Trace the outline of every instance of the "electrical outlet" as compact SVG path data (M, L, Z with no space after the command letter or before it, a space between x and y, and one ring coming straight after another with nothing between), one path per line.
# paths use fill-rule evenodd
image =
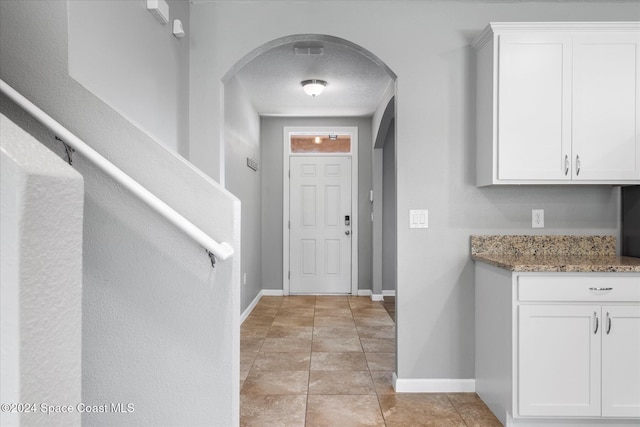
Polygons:
M533 209L532 212L532 228L544 228L544 210L542 209Z

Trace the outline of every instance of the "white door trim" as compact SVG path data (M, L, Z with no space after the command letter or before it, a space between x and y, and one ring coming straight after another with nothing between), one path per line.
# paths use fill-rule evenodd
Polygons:
M317 127L313 126L295 127L285 126L283 133L283 291L284 295L290 295L290 281L289 277L290 265L290 233L289 226L290 216L289 207L290 191L289 168L290 147L289 140L290 134L302 134L306 133L317 134L344 134L348 133L352 135L351 146L351 154L340 156L351 156L352 183L351 212L351 235L352 239L351 250L351 295L357 295L358 289L358 240L359 236L358 227L358 128L354 126L321 126ZM318 153L319 156L330 156L330 153Z

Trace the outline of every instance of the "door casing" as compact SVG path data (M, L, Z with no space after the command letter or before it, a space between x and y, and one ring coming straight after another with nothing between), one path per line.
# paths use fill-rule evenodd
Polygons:
M358 128L354 126L313 126L293 127L285 126L283 133L283 291L284 295L290 295L290 281L289 277L290 265L290 236L289 223L290 219L289 204L290 198L289 159L292 155L290 151L290 134L351 134L351 154L340 153L332 154L336 156L351 156L351 162L352 183L351 212L351 236L352 240L351 247L351 295L358 295L358 241L359 237L358 228L359 223L358 212ZM321 156L331 156L331 153L320 153Z

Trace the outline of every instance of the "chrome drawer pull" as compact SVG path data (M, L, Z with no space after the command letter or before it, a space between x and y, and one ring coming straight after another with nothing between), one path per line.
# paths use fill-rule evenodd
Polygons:
M608 322L606 334L608 335L610 333L612 324L612 320L608 311L606 315L607 317L607 322Z
M597 333L599 327L599 324L598 317L596 312L594 312L595 322L594 334L598 334Z
M595 287L590 287L589 290L594 291L609 291L613 289L612 287L601 288Z
M569 160L568 155L565 155L565 176L568 175L569 167Z

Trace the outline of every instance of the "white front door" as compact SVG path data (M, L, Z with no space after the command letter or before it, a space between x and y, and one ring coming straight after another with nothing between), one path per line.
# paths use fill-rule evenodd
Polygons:
M291 156L290 161L290 201L289 205L290 231L290 294L351 294L351 207L351 158L346 156L323 157L319 156Z

